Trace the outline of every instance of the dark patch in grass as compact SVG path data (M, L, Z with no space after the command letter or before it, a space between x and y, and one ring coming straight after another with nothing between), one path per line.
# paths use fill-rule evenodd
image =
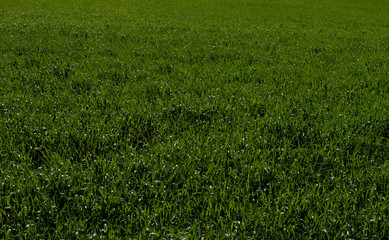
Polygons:
M69 78L70 78L70 76L74 74L75 70L75 69L68 65L66 67L60 66L55 66L50 70L51 74L59 80L65 80Z
M114 69L110 69L103 72L99 72L97 76L99 80L112 82L113 84L118 85L125 83L130 80L130 76L128 71L126 68L125 70L121 69L117 69L113 68Z
M73 91L77 93L78 95L87 94L92 88L92 84L90 80L89 79L77 78L73 78L71 83Z
M122 124L120 130L120 138L124 139L127 142L133 147L137 149L140 149L152 142L154 137L157 132L157 129L153 119L148 117L146 117L139 115L133 115L131 116L127 116L125 121Z

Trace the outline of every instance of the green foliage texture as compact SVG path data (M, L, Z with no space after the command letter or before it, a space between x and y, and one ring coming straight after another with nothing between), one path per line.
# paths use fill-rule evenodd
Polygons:
M0 239L200 239L386 239L389 233L389 4L386 0L109 0L1 0L0 8Z

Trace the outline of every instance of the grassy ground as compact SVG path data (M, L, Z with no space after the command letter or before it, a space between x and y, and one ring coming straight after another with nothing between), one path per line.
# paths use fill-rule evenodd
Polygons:
M305 0L181 0L147 1L94 0L62 1L2 0L0 7L0 238L54 239L119 238L216 238L251 239L312 238L367 239L389 237L389 6L386 0Z

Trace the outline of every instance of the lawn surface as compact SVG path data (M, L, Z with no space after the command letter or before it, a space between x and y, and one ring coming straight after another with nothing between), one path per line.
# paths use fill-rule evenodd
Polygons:
M111 239L175 239L179 238L234 239L321 239L367 239L389 237L389 5L387 0L108 0L37 0L1 0L0 8L0 239L83 239L107 237Z

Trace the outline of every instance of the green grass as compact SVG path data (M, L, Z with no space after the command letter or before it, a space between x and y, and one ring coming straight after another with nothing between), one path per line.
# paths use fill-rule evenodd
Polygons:
M96 0L62 1L2 0L0 4L0 239L82 239L93 238L126 239L130 238L155 239L168 238L205 239L291 239L358 239L387 238L389 234L389 8L387 0L201 0L132 0Z

